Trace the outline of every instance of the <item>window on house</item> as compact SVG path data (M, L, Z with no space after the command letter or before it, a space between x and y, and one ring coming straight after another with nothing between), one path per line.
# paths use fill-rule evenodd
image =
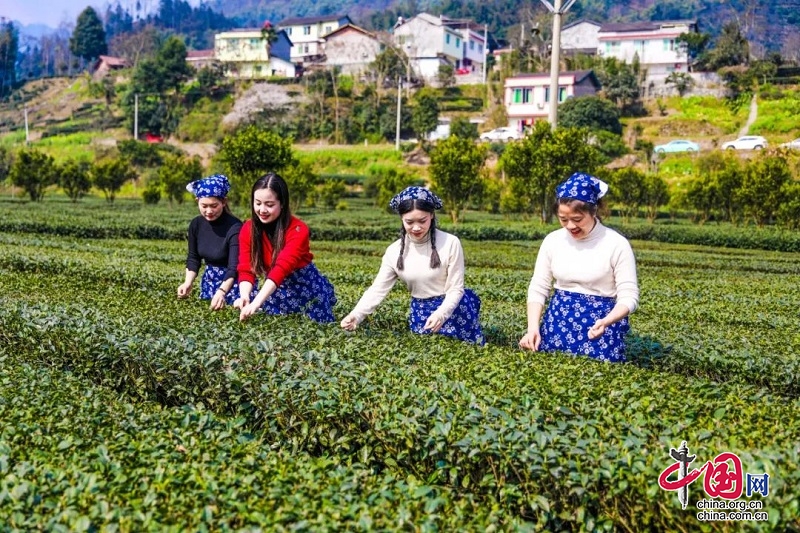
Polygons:
M470 50L474 50L475 48L475 42L470 40L469 45Z
M292 28L290 27L285 30L288 36L291 36L292 34Z
M483 45L479 44L478 47L478 51L479 53L483 53Z
M262 72L262 66L260 65L255 65L254 67L254 71L255 75L260 76Z
M328 25L326 27L325 25L325 30L324 30L326 34L331 32L332 30L332 26Z
M310 25L308 26L304 26L303 29L303 35L310 35L311 33L311 27Z
M522 103L524 104L528 104L532 102L532 95L533 89L531 88L523 88L522 91Z
M520 88L516 88L518 89L513 89L512 99L512 103L517 104L521 104L523 99L523 90Z
M449 44L450 42L450 38L451 38L450 34L446 34L446 44Z
M559 91L558 99L559 103L563 102L566 99L567 95L567 88L565 87L559 87L558 91Z
M456 38L456 47L460 47L461 45L460 38Z
M645 41L643 40L638 40L634 41L634 46L637 51L641 53L644 52Z
M673 39L663 39L663 50L666 51L674 51L675 49L675 40Z
M255 46L259 44L259 39L253 38L252 37L249 41L249 43L251 46Z
M544 90L545 90L545 94L544 99L545 103L549 102L550 100L550 91L549 87L545 87Z
M306 54L309 52L309 46L310 45L307 44L303 45L303 53L307 53Z
M619 53L620 49L620 41L609 41L605 43L605 51L607 55L614 55Z

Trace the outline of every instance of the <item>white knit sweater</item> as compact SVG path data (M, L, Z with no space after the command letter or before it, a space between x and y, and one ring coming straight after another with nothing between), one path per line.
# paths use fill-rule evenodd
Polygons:
M543 241L538 253L533 275L528 290L527 301L544 304L549 295L554 279L556 289L586 294L616 298L616 302L626 305L632 314L638 306L639 296L635 258L631 246L627 239L615 231L604 226L598 221L592 231L585 237L579 240L572 237L566 229L562 228L547 235Z
M436 229L436 247L442 264L436 269L430 269L431 239L417 244L406 235L406 243L404 253L404 270L398 270L396 266L400 250L400 239L389 245L384 254L379 272L372 284L363 295L351 313L355 316L359 323L381 303L398 279L402 280L408 288L412 297L422 299L444 295L444 301L433 314L445 321L450 317L462 298L464 291L464 258L463 249L457 236Z

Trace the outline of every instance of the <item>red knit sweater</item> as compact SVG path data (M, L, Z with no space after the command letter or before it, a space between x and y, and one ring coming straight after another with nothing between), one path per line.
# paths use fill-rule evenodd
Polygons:
M284 247L279 251L275 264L270 266L267 277L274 282L279 287L284 279L295 271L306 266L312 262L313 256L310 250L309 230L307 225L299 219L292 215L285 237ZM243 225L239 234L239 258L237 270L238 274L238 281L247 281L254 285L256 277L250 262L252 220L246 220ZM273 247L264 233L262 239L262 251L265 264L269 265L273 252Z

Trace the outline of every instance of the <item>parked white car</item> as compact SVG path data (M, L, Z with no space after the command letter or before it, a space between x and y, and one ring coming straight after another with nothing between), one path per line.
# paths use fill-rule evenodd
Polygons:
M480 140L485 142L498 141L508 141L517 140L522 138L522 133L515 129L510 127L500 127L484 133L480 135Z
M791 141L784 143L781 144L780 147L785 148L797 150L800 150L800 138L798 138Z
M722 149L727 150L758 150L768 147L768 142L763 136L744 136L732 141L726 142L722 144Z

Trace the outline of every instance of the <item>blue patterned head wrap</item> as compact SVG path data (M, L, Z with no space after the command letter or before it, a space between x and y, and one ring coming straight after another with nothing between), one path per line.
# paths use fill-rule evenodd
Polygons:
M397 213L399 209L401 202L408 200L420 200L425 201L433 205L435 209L441 209L443 205L442 201L436 194L425 188L417 186L410 186L405 189L393 197L389 204L390 209Z
M231 187L227 177L222 174L217 174L194 181L185 186L187 190L197 198L216 197L221 198L225 198Z
M557 199L565 198L580 200L587 203L596 205L600 199L608 192L608 185L604 182L595 177L585 173L576 172L556 188L556 195Z

